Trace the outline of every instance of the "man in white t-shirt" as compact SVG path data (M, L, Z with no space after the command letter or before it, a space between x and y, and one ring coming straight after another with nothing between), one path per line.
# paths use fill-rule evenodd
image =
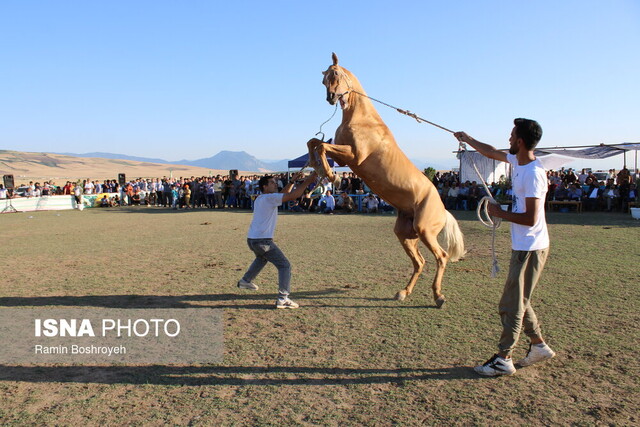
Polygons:
M276 302L276 309L292 309L299 308L298 304L289 299L290 290L291 270L290 263L284 254L278 247L273 240L278 214L278 207L286 202L295 200L302 196L304 189L312 183L317 177L315 172L308 176L300 185L293 189L294 183L304 175L299 171L279 193L278 186L273 176L264 176L259 180L258 185L262 194L255 199L253 216L247 237L248 246L254 253L256 257L243 277L237 284L238 288L245 289L257 290L258 286L252 282L268 262L273 263L278 270L278 298Z
M513 203L511 212L503 211L498 204L489 204L489 215L511 221L512 253L508 275L499 307L503 330L498 346L499 351L485 363L474 368L477 373L488 376L510 375L516 372L511 356L522 329L530 340L530 347L526 357L517 363L523 367L555 357L555 352L544 342L536 315L530 303L532 293L541 275L549 250L549 238L545 216L544 204L547 190L547 177L542 163L534 156L534 150L542 135L542 129L536 121L519 118L514 120L514 124L509 141L510 145L508 154L493 147L478 141L463 132L458 132L453 135L460 141L467 143L483 155L489 158L510 163L512 168Z

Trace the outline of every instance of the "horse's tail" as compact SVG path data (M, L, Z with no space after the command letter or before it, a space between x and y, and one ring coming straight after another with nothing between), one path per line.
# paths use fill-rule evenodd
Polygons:
M446 246L446 249L449 255L449 261L457 261L464 256L466 252L464 246L463 234L460 229L457 221L450 212L445 210L446 214L446 222L442 231L444 234L444 242Z

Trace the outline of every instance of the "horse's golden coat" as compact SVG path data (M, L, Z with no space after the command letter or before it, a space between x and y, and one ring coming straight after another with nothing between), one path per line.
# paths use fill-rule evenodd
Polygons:
M413 263L414 271L406 287L395 295L400 301L411 293L426 262L417 248L420 239L435 256L437 264L436 272L432 287L435 302L440 307L446 300L440 291L442 278L447 262L459 259L464 253L463 239L456 220L445 208L434 185L406 156L399 148L391 132L379 115L357 79L350 71L338 65L337 55L333 54L333 64L324 73L323 83L327 89L327 101L331 104L340 103L343 114L342 121L336 132L334 144L328 144L314 138L308 142L312 163L320 175L324 175L332 179L333 175L325 157L330 156L341 166L349 166L378 195L397 209L398 215L394 231ZM444 230L448 253L438 244L437 235Z

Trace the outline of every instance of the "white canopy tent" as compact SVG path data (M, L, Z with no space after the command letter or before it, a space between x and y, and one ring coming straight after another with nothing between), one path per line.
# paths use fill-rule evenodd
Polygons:
M594 146L539 148L535 150L535 154L541 161L546 169L558 169L576 159L590 159L599 160L623 154L625 168L627 164L626 157L627 152L635 151L635 170L638 171L638 150L640 150L640 143L636 142L608 145L602 144ZM457 153L460 161L460 178L461 182L478 180L478 175L473 167L474 162L483 180L489 183L497 182L502 175L510 177L510 166L506 163L486 158L476 151L461 151Z

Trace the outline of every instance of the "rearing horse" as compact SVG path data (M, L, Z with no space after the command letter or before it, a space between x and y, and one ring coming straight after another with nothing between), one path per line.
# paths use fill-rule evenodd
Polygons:
M328 101L332 106L339 102L343 113L342 121L335 134L335 144L328 144L314 138L307 143L310 153L310 159L317 159L312 164L320 176L326 176L332 181L333 176L326 157L331 157L341 166L349 166L379 196L396 208L398 213L394 231L413 264L413 273L406 287L398 292L394 298L401 300L410 295L425 264L425 260L421 254L418 245L420 239L434 255L437 265L432 287L436 307L441 307L446 300L441 291L442 278L448 261L456 261L465 254L462 234L455 218L446 210L434 185L406 156L398 146L391 132L380 117L355 76L348 70L338 65L338 59L335 52L332 56L333 64L323 72ZM439 245L437 237L443 231L448 253Z

